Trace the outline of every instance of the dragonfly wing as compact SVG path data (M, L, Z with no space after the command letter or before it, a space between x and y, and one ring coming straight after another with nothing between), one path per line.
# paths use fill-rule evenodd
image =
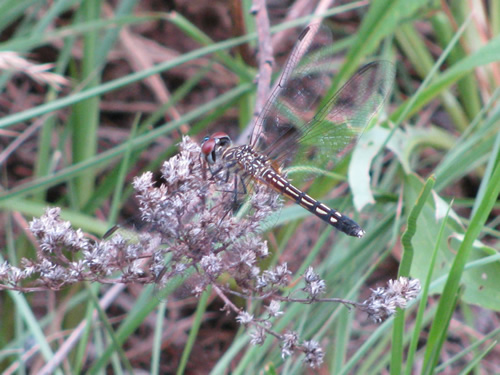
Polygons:
M318 23L307 27L301 34L284 67L281 75L255 124L250 144L255 150L264 151L292 133L294 129L302 127L303 123L312 118L321 99L331 86L333 57L331 31Z
M331 97L309 122L298 124L295 131L288 138L284 137L281 142L276 142L267 152L270 158L275 160L279 164L286 163L289 151L293 147L297 148L293 156L297 165L305 167L324 168L330 162L337 164L352 148L368 125L371 119L381 106L389 94L394 78L394 65L387 61L375 61L364 66Z
M387 61L376 61L363 67L339 90L329 98L325 99L332 87L335 59L331 34L327 27L317 24L308 27L304 30L286 63L282 73L263 110L256 123L250 145L273 160L280 167L287 165L294 158L295 164L312 170L316 167L323 169L330 162L337 163L349 151L388 95L394 79L394 65Z

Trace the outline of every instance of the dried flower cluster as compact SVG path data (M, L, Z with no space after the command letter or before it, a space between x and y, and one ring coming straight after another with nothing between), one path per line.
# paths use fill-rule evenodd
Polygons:
M135 179L133 184L137 192L142 218L148 225L148 230L136 236L122 229L103 241L94 241L85 237L82 231L72 229L69 222L60 219L60 208L49 208L41 218L35 218L30 224L30 229L38 241L39 248L36 261L23 259L23 269L4 264L0 267L0 279L12 289L33 291L37 288L22 289L21 281L34 277L38 286L57 290L66 285L85 280L113 283L166 283L175 276L183 274L192 266L202 278L198 278L195 292L199 294L223 273L229 273L247 293L263 288L263 283L274 285L284 285L283 277L287 275L286 266L277 268L277 275L272 271L261 272L257 262L268 254L267 243L259 238L261 220L279 207L278 195L260 185L256 185L250 200L250 212L241 219L234 217L231 212L234 207L234 196L231 183L217 176L212 176L202 164L198 145L186 138L181 143L181 152L163 165L162 172L165 183L156 188L152 173L148 172ZM144 259L150 259L145 265Z
M389 280L388 285L385 289L380 287L372 291L372 295L362 304L361 309L368 313L371 319L375 322L382 322L395 313L398 307L402 309L406 308L408 302L416 298L420 292L421 288L420 281L417 279L409 279L401 276L398 280Z
M142 218L148 224L148 230L131 237L131 232L117 231L103 241L90 240L79 230L72 229L69 222L61 221L59 208L48 209L44 216L31 222L30 229L38 241L39 247L36 261L23 259L23 268L18 268L5 263L0 265L0 288L27 291L42 289L59 289L66 285L85 280L107 283L155 283L164 287L174 278L194 275L184 283L190 286L192 294L199 295L210 285L224 302L227 310L235 313L240 324L251 327L251 343L260 346L269 335L281 342L283 359L298 351L305 355L304 361L311 367L319 367L323 361L324 352L315 340L301 340L295 332L280 334L273 331L271 322L282 315L282 302L290 303L337 302L360 308L368 313L373 320L380 321L394 313L396 307L404 307L409 299L414 299L420 289L419 281L402 278L389 284L386 289L380 288L364 303L321 297L326 291L326 284L310 266L303 276L305 298L294 298L282 295L281 288L288 286L291 273L286 263L264 270L259 265L259 260L268 255L267 243L260 236L262 221L280 206L278 195L260 184L256 184L248 202L240 208L247 211L239 218L232 214L240 198L234 188L234 180L227 175L227 169L215 167L212 175L200 159L200 147L186 137L182 140L180 153L165 163L162 168L164 184L156 186L150 171L134 180ZM228 297L231 293L241 297L264 300L266 305L260 318L238 308ZM237 291L217 281L221 274L230 275L238 287ZM24 286L26 280L33 280L34 286Z
M213 284L222 273L230 274L246 294L257 290L256 286L263 276L257 262L268 254L267 243L259 238L261 220L278 208L279 203L278 196L262 186L255 186L256 190L250 201L251 211L240 220L230 213L234 206L235 194L233 186L224 176L212 176L201 163L199 146L185 138L181 146L181 153L163 164L162 173L167 184L155 188L151 173L146 173L134 181L134 186L138 194L142 218L154 228L149 235L155 242L160 243L153 255L150 270L158 283L163 285L177 275L185 274L188 268L193 267L198 276L193 290L194 294L199 294L209 285Z
M56 290L68 285L83 281L98 281L104 283L113 283L117 281L112 275L117 272L121 273L120 281L136 280L144 277L144 272L139 268L141 251L138 246L132 246L122 239L114 238L109 241L93 241L85 237L82 231L72 229L70 222L61 220L59 208L49 208L41 218L34 218L30 224L30 230L38 241L37 260L23 258L21 261L23 268L14 267L6 262L0 266L0 281L4 283L0 288L23 291L31 291L51 289ZM24 287L22 281L34 279L33 286Z

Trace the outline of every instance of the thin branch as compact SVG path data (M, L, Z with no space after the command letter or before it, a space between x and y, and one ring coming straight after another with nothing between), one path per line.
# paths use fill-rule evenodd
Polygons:
M258 67L257 94L252 123L254 125L270 93L272 73L274 63L272 46L271 41L270 24L265 0L254 0L252 6L251 13L255 16L259 50ZM238 143L245 143L253 130L253 137L259 132L258 126L254 126L252 130L251 126L239 136Z

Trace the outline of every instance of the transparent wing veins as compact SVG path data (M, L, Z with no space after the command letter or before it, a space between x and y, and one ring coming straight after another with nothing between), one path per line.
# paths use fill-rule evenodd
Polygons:
M338 162L356 142L358 138L388 96L394 77L394 65L387 61L375 61L364 66L359 70L321 107L321 99L329 90L333 81L334 59L331 48L331 34L326 28L316 24L305 29L287 61L283 72L256 122L250 145L267 156L282 167L295 158L297 164L314 167L321 167L329 161Z

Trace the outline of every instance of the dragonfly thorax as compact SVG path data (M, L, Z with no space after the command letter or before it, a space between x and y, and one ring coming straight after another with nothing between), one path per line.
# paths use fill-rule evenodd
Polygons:
M247 145L232 147L232 143L230 138L225 132L218 132L210 136L205 138L201 145L202 154L207 163L211 165L221 161L231 170L244 171L250 175L256 176L262 174L262 171L267 170L271 165L270 161L264 156L255 151L251 146Z
M272 168L271 163L267 157L257 152L249 145L242 145L244 146L235 147L227 149L223 154L224 161L229 165L238 165L241 171L245 171L248 175L260 177L264 172L270 168Z

